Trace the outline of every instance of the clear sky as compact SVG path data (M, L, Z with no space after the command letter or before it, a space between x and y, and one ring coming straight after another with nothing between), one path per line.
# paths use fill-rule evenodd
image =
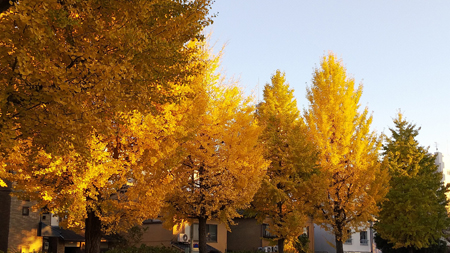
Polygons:
M324 55L331 51L343 60L349 74L355 78L356 83L362 82L364 87L361 102L362 107L367 107L374 117L372 129L380 133L390 134L388 129L393 127L393 120L400 108L407 120L421 127L418 138L421 146L429 146L432 153L436 150L436 143L446 162L446 167L450 167L450 74L450 1L386 0L366 1L360 0L215 0L212 12L218 14L211 27L212 33L211 41L217 49L226 44L221 66L228 77L238 78L248 94L253 90L256 97L262 98L262 89L277 69L285 72L287 80L294 90L299 109L303 110L309 105L305 97L306 87L310 85L313 71Z

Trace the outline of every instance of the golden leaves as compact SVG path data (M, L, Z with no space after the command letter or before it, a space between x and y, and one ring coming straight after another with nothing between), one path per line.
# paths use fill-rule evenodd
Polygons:
M192 85L195 75L202 67L197 46L187 49L188 41L195 38L206 23L210 1L196 0L197 7L181 2L163 0L158 2L140 1L132 5L117 1L101 2L108 5L100 9L97 1L72 1L37 0L21 1L0 17L0 95L0 116L2 164L0 178L4 176L3 170L12 170L20 173L9 176L18 183L16 189L38 200L40 206L46 205L53 213L68 217L65 221L68 226L82 226L88 210L95 210L109 230L125 228L143 219L157 216L165 194L173 189L176 180L171 172L179 160L179 144L185 139L192 120L185 116L192 104L191 99L197 91Z
M318 162L323 178L326 192L329 196L325 195L318 221L332 226L336 235L345 235L346 229L356 228L372 218L379 211L376 202L384 197L386 191L380 190L377 184L386 184L385 172L378 161L378 155L381 143L375 133L370 132L370 126L372 119L368 114L367 108L359 112L359 100L362 93L362 84L355 89L354 79L347 77L342 61L337 59L335 55L331 54L324 57L319 68L314 71L312 86L307 89L307 97L310 103L309 108L305 115L310 138L317 146L319 151ZM338 237L341 241L346 238Z
M200 55L206 64L202 72L191 80L195 83L192 87L196 88L196 95L191 103L196 106L191 110L187 111L188 117L196 120L188 122L186 130L189 137L185 142L180 144L182 155L181 163L175 172L180 184L168 198L166 221L171 224L178 221L195 217L219 220L226 223L238 215L235 208L243 208L249 203L258 188L268 162L262 158L262 150L257 142L261 129L256 123L254 116L255 109L249 98L245 98L239 88L233 85L228 86L218 83L219 75L214 73L217 66L218 58L214 57L210 60L207 51L201 51Z

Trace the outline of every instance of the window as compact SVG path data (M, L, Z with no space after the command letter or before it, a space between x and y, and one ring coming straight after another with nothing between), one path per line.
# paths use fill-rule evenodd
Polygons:
M263 238L276 238L276 235L271 234L269 231L269 225L267 224L263 224L262 228Z
M361 231L360 234L360 244L363 245L368 245L368 242L367 231Z
M207 224L206 227L206 236L207 242L217 242L217 225L215 224ZM199 239L199 225L197 224L193 224L194 232L193 239L194 241L198 241Z
M309 226L305 227L303 227L303 232L301 236L306 237L308 238L309 236Z
M352 242L352 237L351 230L348 230L347 232L349 237L348 238L345 242L344 244L350 244L351 246Z
M22 210L22 215L25 216L29 216L30 208L28 207L23 207Z

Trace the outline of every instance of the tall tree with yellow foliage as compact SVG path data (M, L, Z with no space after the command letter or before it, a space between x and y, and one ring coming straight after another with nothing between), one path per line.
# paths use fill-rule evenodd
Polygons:
M47 210L63 219L60 225L75 230L85 229L86 252L100 252L100 238L106 234L121 232L149 218L157 218L165 196L175 186L172 171L179 159L177 151L179 139L184 138L181 123L184 117L181 111L169 104L159 115L143 115L136 112L122 117L122 124L116 124L117 132L115 136L105 136L98 132L93 132L91 138L87 140L89 147L88 154L79 154L75 149L63 155L53 155L42 150L33 151L32 140L21 141L21 145L16 145L14 152L9 153L6 168L14 173L7 178L16 183L14 194L20 197L39 201L36 206Z
M148 1L130 1L25 0L16 3L5 12L0 13L0 143L0 176L16 181L16 195L38 200L38 205L67 218L65 222L70 227L86 228L86 249L88 253L99 252L100 236L104 233L128 227L139 220L157 214L165 191L171 189L161 187L161 182L173 182L169 167L176 159L166 161L176 153L176 139L184 134L180 122L184 121L185 103L196 91L190 87L192 77L204 67L195 55L199 48L187 46L189 41L201 37L200 31L211 22L208 14L211 0L179 1L170 0ZM18 173L14 175L5 174L10 169Z
M379 160L380 140L375 133L370 131L370 125L373 117L368 115L367 107L359 113L359 102L362 92L362 84L355 89L354 79L347 77L346 70L341 60L338 60L333 53L323 57L320 67L316 69L313 75L312 84L307 90L307 98L310 104L305 115L310 137L319 150L318 163L324 183L323 200L317 207L319 211L315 220L324 228L331 231L335 236L335 240L337 253L343 253L343 242L347 239L349 231L359 229L367 224L379 210L377 203L383 199L387 192L388 175L386 170L381 167Z
M264 101L258 105L258 118L264 129L259 139L264 148L264 156L270 163L267 173L263 179L261 187L255 196L250 210L256 214L257 219L261 222L269 222L270 233L277 236L278 248L279 253L284 252L284 244L286 239L294 239L301 235L312 206L306 203L312 203L314 198L308 185L309 181L314 179L315 165L315 149L308 140L306 126L297 108L297 104L289 85L286 81L285 74L278 70L271 78L271 83L264 86Z
M168 92L184 93L185 98L177 103L166 103L159 106L157 113L142 114L137 111L118 115L119 121L110 122L115 131L114 135L106 135L93 130L90 138L86 140L88 148L85 153L79 153L73 146L68 153L56 155L49 153L41 148L33 148L33 139L22 140L9 153L6 162L6 169L17 173L8 175L9 180L16 182L15 194L21 197L38 200L38 206L64 218L63 223L66 227L85 230L86 252L98 252L102 235L120 232L149 218L158 217L165 195L175 187L174 170L180 161L179 142L184 140L191 120L188 116L194 101L186 98L195 94L197 79L193 76L185 82L190 85L182 89L165 90ZM201 54L193 55L193 65L203 65ZM200 50L199 43L191 42L189 46Z
M192 115L196 123L190 130L191 138L181 145L184 156L176 175L180 185L168 197L165 218L168 225L179 223L185 220L192 222L198 220L199 234L199 249L201 253L207 252L207 246L206 221L213 219L228 224L234 217L239 216L236 210L247 207L259 187L268 163L263 158L262 149L257 140L262 129L255 118L255 109L250 98L246 98L238 87L234 85L228 86L220 83L219 75L215 73L219 58L213 58L208 61L208 70L203 77L203 92L198 93L195 99L197 108Z
M185 45L190 40L201 37L200 31L211 22L208 14L211 4L210 0L181 1L169 0L147 1L135 1L115 0L111 1L45 0L26 0L17 2L5 12L0 13L0 156L4 156L21 140L32 138L33 147L39 147L52 154L67 154L74 148L80 153L85 153L89 148L88 142L93 130L112 137L116 130L110 123L120 121L119 113L137 110L142 113L158 113L162 104L179 101L180 96L169 96L170 83L182 88L185 78L198 70L188 66L192 50Z

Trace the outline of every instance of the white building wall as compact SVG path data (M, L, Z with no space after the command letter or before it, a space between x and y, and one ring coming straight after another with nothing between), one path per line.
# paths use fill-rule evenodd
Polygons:
M335 244L335 238L333 234L317 225L315 225L314 230L314 241L315 253L336 253ZM343 248L344 252L353 253L353 252L368 253L372 252L371 249L373 241L372 235L373 235L368 227L365 231L367 231L367 237L368 241L367 244L361 243L360 232L353 233L351 238L352 238L351 243L344 243Z
M450 164L450 155L444 155L443 153L439 152L435 152L436 157L435 162L436 165L438 165L438 172L441 172L443 177L441 181L445 184L450 183L450 170L444 165L449 164Z
M367 232L367 242L361 241L360 234L360 232L353 233L351 239L351 243L344 243L344 252L371 252L371 246L370 229L365 229L367 230L362 230Z

